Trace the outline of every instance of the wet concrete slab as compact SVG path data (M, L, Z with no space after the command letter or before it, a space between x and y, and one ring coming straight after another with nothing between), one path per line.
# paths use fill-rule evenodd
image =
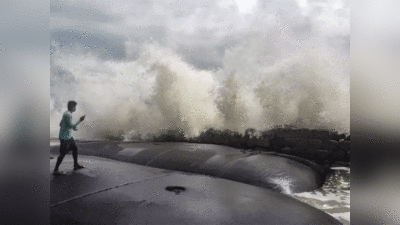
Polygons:
M73 161L71 156L66 156L60 168L69 174L62 176L52 176L50 181L51 193L50 207L51 224L289 224L341 224L336 220L325 213L295 199L277 192L250 185L224 179L169 170L154 168L92 156L79 156L80 163L85 164L87 168L75 171L72 170ZM50 173L54 167L56 158L53 154L54 159L50 160Z
M51 175L50 180L50 205L54 205L69 199L87 194L97 190L102 190L122 184L137 181L154 177L165 176L171 173L178 173L175 171L166 170L120 162L100 157L86 156L79 156L79 162L87 166L84 169L73 171L73 161L72 156L67 155L64 159L59 169L67 172L67 175L61 176L55 176ZM50 160L50 173L52 173L57 159L57 155L52 155L53 159Z

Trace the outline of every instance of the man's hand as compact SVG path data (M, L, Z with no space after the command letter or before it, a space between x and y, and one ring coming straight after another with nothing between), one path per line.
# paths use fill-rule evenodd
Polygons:
M81 117L80 120L81 122L85 119L85 115Z
M76 127L72 129L75 131L79 131L78 130Z

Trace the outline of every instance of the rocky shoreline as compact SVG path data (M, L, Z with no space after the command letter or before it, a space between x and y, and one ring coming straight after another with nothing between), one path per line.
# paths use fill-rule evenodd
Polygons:
M334 166L350 166L350 136L332 134L328 131L320 130L307 130L283 130L273 133L273 135L270 139L270 144L267 149L279 153L301 157L315 162L321 165Z
M182 142L223 145L239 149L244 153L256 154L263 153L270 153L283 154L287 156L294 156L306 159L325 167L340 166L350 167L350 135L341 134L334 130L318 129L311 129L303 128L299 129L288 126L284 127L277 127L270 130L262 131L258 131L252 127L245 130L244 134L227 129L221 130L210 128L202 132L197 137L186 137L184 130L167 130L155 134L150 135L146 138L138 137L133 142ZM114 141L126 141L122 135L117 137L109 137L108 139Z
M340 134L338 132L320 129L304 129L282 128L277 128L263 132L259 132L254 129L247 129L244 135L227 130L221 131L210 129L202 133L198 137L187 140L188 142L216 144L225 145L242 149L243 152L254 152L258 153L267 152L294 156L309 160L325 167L340 166L350 167L350 135Z

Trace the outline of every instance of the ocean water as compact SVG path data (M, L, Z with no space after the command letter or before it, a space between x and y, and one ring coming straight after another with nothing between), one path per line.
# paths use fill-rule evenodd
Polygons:
M344 224L350 224L350 167L332 167L332 172L328 176L326 181L324 185L320 188L311 192L297 193L293 195L293 197L327 213L334 217L340 221Z

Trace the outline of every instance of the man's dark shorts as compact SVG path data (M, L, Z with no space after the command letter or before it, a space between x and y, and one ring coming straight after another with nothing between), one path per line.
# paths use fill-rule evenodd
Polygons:
M60 139L60 153L63 154L68 154L68 152L72 150L73 151L77 151L77 147L75 142L73 138L72 139L66 140L64 140Z

